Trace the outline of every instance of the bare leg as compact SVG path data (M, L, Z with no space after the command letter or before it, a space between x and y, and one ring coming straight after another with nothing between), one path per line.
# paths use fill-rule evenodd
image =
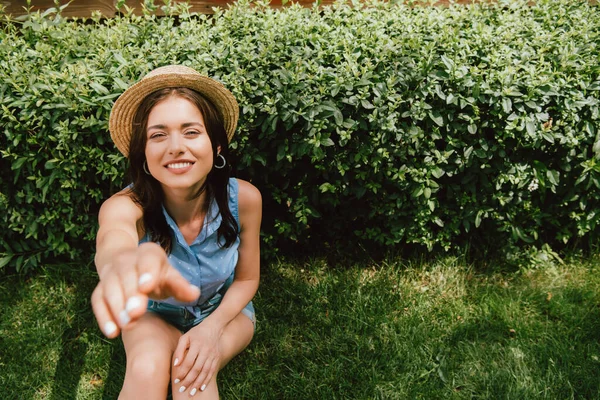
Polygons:
M253 337L254 331L253 325L249 318L241 312L237 317L232 320L226 327L220 339L220 345L222 358L219 370L223 368L231 359L247 347ZM203 392L198 389L197 393L193 396L194 399L219 400L219 395L218 388L216 380L218 375L215 374ZM190 399L189 391L182 393L178 392L179 387L173 387L172 391L174 400L179 400Z
M122 337L126 352L127 360L125 379L119 400L133 399L164 400L167 396L171 372L171 358L181 335L180 331L166 322L156 315L147 311L131 328L122 332Z

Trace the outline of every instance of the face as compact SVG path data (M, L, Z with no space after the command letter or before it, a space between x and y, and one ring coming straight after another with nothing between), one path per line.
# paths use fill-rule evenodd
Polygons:
M171 190L181 190L194 192L200 188L213 166L213 153L211 141L206 130L203 117L198 108L188 100L178 96L172 95L155 105L149 113L146 131L147 139L145 154L149 171L153 177L159 181L166 194Z

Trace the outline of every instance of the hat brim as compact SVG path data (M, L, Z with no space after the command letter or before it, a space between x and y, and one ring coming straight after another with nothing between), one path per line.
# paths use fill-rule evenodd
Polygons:
M109 119L109 128L111 137L117 148L122 154L128 157L134 116L144 98L155 91L166 88L185 87L196 91L209 100L216 108L222 118L229 142L233 136L239 117L239 106L234 96L221 83L193 71L194 73L177 72L169 73L163 73L146 77L130 87L117 99L113 106Z

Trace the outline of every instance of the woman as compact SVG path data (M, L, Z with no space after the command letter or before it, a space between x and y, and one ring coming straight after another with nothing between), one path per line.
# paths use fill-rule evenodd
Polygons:
M107 337L114 338L121 333L127 356L126 374L120 398L166 399L170 383L174 399L195 398L218 399L217 372L250 343L254 332L254 309L251 301L258 288L260 255L259 238L262 205L260 192L250 183L229 177L227 165L228 143L235 130L239 113L238 105L232 94L219 83L182 65L157 68L124 92L114 104L109 121L111 136L117 147L129 160L130 186L105 201L100 209L95 262L100 280L92 296L92 306L100 327Z

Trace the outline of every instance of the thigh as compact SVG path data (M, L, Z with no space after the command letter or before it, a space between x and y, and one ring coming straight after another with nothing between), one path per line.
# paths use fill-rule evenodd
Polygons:
M221 353L221 361L219 366L219 370L223 368L229 361L247 347L253 337L254 331L254 325L251 319L242 312L237 317L232 320L225 328L219 342ZM204 399L210 400L219 398L219 394L217 384L217 373L212 378L203 392L199 391L193 396L199 400ZM178 391L179 387L172 386L172 394L174 400L184 400L190 398L189 392L179 393Z
M251 341L254 333L254 325L248 316L243 313L240 313L228 324L223 333L220 340L221 356L221 364L218 369L221 369L234 357L247 347Z

